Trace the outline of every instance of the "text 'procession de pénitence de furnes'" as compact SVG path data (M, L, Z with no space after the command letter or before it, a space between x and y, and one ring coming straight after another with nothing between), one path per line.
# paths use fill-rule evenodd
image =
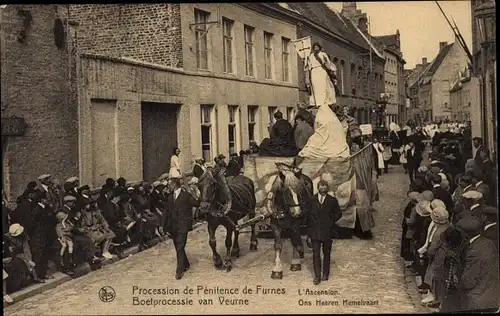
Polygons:
M197 286L187 286L183 288L141 288L137 286L133 286L132 291L132 297L133 305L148 306L159 306L172 305L191 306L195 305L208 306L216 305L223 306L247 306L251 304L249 299L253 296L273 296L291 294L284 287L265 287L261 285L236 287L212 287L199 285ZM323 296L336 296L340 295L338 291L329 289L327 290L320 290L306 288L297 290L296 294L300 297L297 301L297 306L336 306L347 305L351 306L372 305L378 305L378 301L370 300L349 300L345 299L333 300L324 300L317 297Z

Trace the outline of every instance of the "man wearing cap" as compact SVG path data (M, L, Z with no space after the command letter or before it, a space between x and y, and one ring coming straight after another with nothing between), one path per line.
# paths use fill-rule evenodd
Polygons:
M217 158L217 164L218 166L223 168L227 167L227 163L225 162L226 156L222 154L219 154Z
M489 202L490 194L490 190L487 184L484 183L483 179L483 175L479 172L474 172L476 173L472 173L472 183L474 187L474 191L475 190L479 192L483 195L483 201L485 202Z
M462 195L465 209L462 213L462 217L467 216L472 216L480 220L482 219L483 210L483 206L480 202L483 198L482 194L480 192L473 190L467 192Z
M450 192L446 191L441 185L441 183L443 180L441 176L435 174L431 174L429 178L431 186L432 185L433 186L432 191L433 195L435 199L438 199L444 202L447 210L452 210L454 206L454 204Z
M499 237L498 224L498 209L494 207L490 206L486 206L483 211L484 217L485 226L484 229L483 236L489 239L496 245L497 251L498 252Z
M204 160L201 158L199 158L195 160L195 163L193 169L193 175L198 178L199 178L205 173L206 169L206 168L204 165Z
M23 198L18 201L18 206L9 214L11 223L18 223L26 229L28 236L31 236L34 225L32 214L32 211L36 204L35 200L37 197L37 192L39 192L36 188L36 182L34 186L29 185L23 193Z
M462 297L461 301L460 311L497 311L500 303L498 262L498 252L493 242L481 235L484 229L483 225L478 219L471 217L464 217L456 225L457 229L463 233L468 244L465 248L463 263L464 265L459 281L458 289L461 293Z
M185 272L191 267L185 251L185 248L187 240L188 232L192 230L192 223L193 219L192 212L192 208L198 206L199 202L190 194L181 188L181 179L177 178L174 178L169 181L173 191L169 196L167 204L167 214L166 218L165 231L171 235L174 246L176 250L177 258L177 265L175 277L178 280L182 278Z
M46 192L41 192L39 195L37 204L33 210L32 214L34 223L36 223L31 238L31 243L33 259L37 267L35 267L38 277L45 279L50 279L54 277L47 277L48 262L51 250L51 247L56 239L55 231L55 227L57 223L54 210L48 201Z
M73 196L70 195L66 195L63 199L63 205L61 209L58 211L66 213L68 216L68 220L74 222L72 223L76 223L80 218L82 214L84 208L86 204L85 199L78 200L78 199Z
M71 177L67 179L64 184L64 188L66 192L66 194L76 196L74 197L78 197L80 195L78 191L79 183L79 178L77 177Z
M60 206L59 201L57 201L56 195L53 189L51 179L52 181L52 175L48 174L46 174L39 176L38 179L40 183L40 191L45 192L47 200L51 207L58 207Z

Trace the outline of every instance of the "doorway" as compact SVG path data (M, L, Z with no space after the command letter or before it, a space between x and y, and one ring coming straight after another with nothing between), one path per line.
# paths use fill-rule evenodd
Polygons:
M143 174L143 180L150 182L154 181L162 174L169 171L170 165L170 158L175 147L178 147L177 118L180 107L178 104L154 103L150 102L141 102L142 135Z

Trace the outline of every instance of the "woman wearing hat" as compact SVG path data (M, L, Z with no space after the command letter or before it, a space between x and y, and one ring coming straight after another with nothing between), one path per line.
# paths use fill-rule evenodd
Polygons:
M437 205L432 211L430 215L432 221L428 229L426 243L419 250L419 254L422 256L428 256L429 260L429 264L426 271L424 282L431 286L428 296L421 301L424 303L434 305L438 304L439 301L443 294L444 280L435 278L435 271L443 266L444 262L443 263L444 258L440 257L435 257L437 250L440 246L441 235L451 226L449 222L449 215L445 208Z
M19 224L15 223L9 227L9 232L7 235L7 239L9 251L12 257L16 259L20 259L24 264L26 268L31 275L34 282L39 283L45 283L45 280L39 278L35 269L35 264L32 259L32 256L29 244L29 239L24 229L24 227ZM25 280L20 280L23 284Z
M427 235L428 227L432 221L430 217L431 210L430 205L430 200L429 196L424 196L425 191L424 193L422 193L423 200L417 203L415 210L416 216L412 219L413 223L410 222L413 232L413 236L411 245L417 259L420 257L418 251L425 243ZM428 258L424 257L416 262L416 273L424 279L427 266L428 262ZM422 283L418 289L425 293L429 287L426 283Z

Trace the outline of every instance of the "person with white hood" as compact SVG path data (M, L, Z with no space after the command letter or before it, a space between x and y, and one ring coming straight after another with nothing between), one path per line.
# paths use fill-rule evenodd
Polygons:
M425 243L417 252L422 256L427 256L429 260L424 279L425 283L431 285L427 296L422 299L422 303L425 304L439 305L439 301L444 291L443 289L445 285L443 280L439 280L435 278L435 270L444 264L441 260L435 260L435 255L440 243L441 236L451 225L449 221L449 215L445 208L441 206L437 206L433 208L431 203L432 210L430 214L432 221L429 226L427 232L427 237Z
M379 142L377 137L373 137L374 157L374 165L377 172L377 175L381 176L381 170L385 168L384 161L383 152L384 154L384 146Z
M389 133L389 137L391 141L391 148L392 152L391 163L394 164L399 164L399 157L401 150L402 145L403 147L403 140L401 136L400 137L401 130L399 126L395 123L391 122L389 127L390 131Z

